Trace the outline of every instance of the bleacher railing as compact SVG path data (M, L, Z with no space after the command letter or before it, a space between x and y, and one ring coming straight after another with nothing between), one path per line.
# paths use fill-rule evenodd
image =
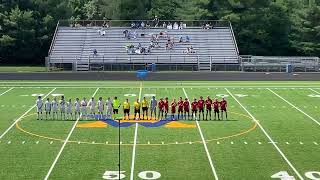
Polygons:
M132 22L133 23L139 23L144 22L146 28L148 23L149 24L151 28L155 28L156 23L152 20L60 20L60 26L64 26L75 27L79 26L84 27L101 27L104 25L108 25L108 27L131 27ZM186 24L186 28L191 27L201 27L206 25L207 24L214 27L227 27L231 26L229 21L217 20L159 20L158 26L156 27L163 27L164 22L167 26L170 22L173 26L174 23L182 24Z
M258 56L244 55L240 57L241 63L241 69L246 72L246 69L250 69L254 71L257 71L257 69L263 70L270 69L274 69L279 68L279 69L283 68L288 65L292 65L293 67L298 69L296 71L302 72L305 71L305 72L314 71L318 72L320 67L319 60L320 62L320 58L318 57L288 56Z
M56 27L53 37L53 38L51 42L50 49L49 47L48 55L50 55L55 41L57 34L60 21L58 21Z

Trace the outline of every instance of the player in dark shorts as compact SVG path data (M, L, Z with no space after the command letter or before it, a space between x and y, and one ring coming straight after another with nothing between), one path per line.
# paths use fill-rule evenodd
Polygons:
M191 103L192 115L193 118L197 118L197 114L198 104L197 99L193 99L195 100Z
M148 120L148 107L149 105L147 99L146 101L146 97L144 97L141 103L143 116L143 121L145 117L145 114Z
M123 104L124 118L123 118L125 121L127 115L128 119L129 121L130 119L130 104L127 98Z
M176 109L177 103L175 98L171 103L171 116L173 120L175 115L176 112Z
M160 121L160 116L162 120L164 113L164 103L163 98L160 98L160 101L158 103L158 110L159 108L158 118Z
M202 96L201 96L199 101L198 99L198 103L199 115L199 119L200 121L200 116L202 113L202 120L204 120L204 109L205 101L204 101Z
M220 120L219 111L220 103L216 98L213 103L214 115L214 119L215 121L217 116L218 116L218 120Z
M166 119L169 111L169 106L168 97L166 97L164 101L164 109L165 117Z
M206 120L208 120L208 113L210 117L210 121L211 119L212 105L212 101L209 96L208 96L206 100L205 99L206 109Z
M228 121L227 112L227 102L223 97L220 103L221 117L222 121L223 119L223 112L225 112L226 121L227 119Z
M183 102L182 97L180 97L178 103L178 119L182 118L183 114Z
M185 119L190 119L190 104L188 99L186 97L185 100L183 103L183 107L184 111Z

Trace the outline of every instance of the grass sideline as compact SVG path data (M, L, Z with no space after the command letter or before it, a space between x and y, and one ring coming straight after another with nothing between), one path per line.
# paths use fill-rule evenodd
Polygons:
M1 115L0 128L0 134L4 133L12 123L34 105L36 96L40 94L46 94L52 91L49 97L65 95L67 99L72 99L85 97L89 98L100 87L94 98L119 96L121 103L127 98L132 102L140 96L151 96L175 98L187 96L191 99L198 96L226 97L228 101L229 121L199 121L199 128L195 121L178 121L183 128L171 128L175 126L168 124L152 128L143 123L132 122L128 127L120 128L121 153L120 160L122 175L127 179L144 179L161 176L157 179L195 179L215 179L209 158L213 163L218 179L280 179L280 177L292 176L291 179L320 179L320 127L317 123L319 115L320 82L191 82L137 82L59 81L3 81L0 87L0 111ZM37 121L34 108L0 139L0 179L44 179L71 131L75 121L51 120ZM88 126L85 128L75 127L50 174L49 179L110 179L117 176L118 166L118 128L106 123L101 127L94 126L94 123L104 124L95 119L79 120L78 125ZM262 126L266 133L260 128L257 122ZM204 139L207 148L204 147L203 140Z
M46 72L46 68L41 66L0 66L0 72Z

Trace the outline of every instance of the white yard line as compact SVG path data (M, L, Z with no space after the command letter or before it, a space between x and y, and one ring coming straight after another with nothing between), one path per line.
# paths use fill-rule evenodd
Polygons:
M0 94L0 96L1 96L5 94L15 88L13 87Z
M203 144L208 158L211 169L213 174L215 178L215 180L218 180L219 179L213 162L207 146L205 139L200 126L199 122L196 120L197 127L199 131L202 141ZM185 95L185 97L189 99L187 94L184 88L182 88L183 91Z
M0 135L0 139L2 139L4 135L5 136L12 128L13 127L14 127L17 122L18 122L26 115L34 108L36 107L36 104L35 104L22 115L16 120L13 122L9 128L4 131L6 132L4 132ZM48 96L54 91L57 89L55 88L53 88L50 92L43 97L44 100L47 96Z
M236 102L243 108L252 119L259 127L265 135L269 140L270 142L275 148L287 163L299 178L299 179L303 180L304 179L301 175L292 164L282 151L271 137L262 126L258 120L247 110L233 94L226 88L225 89Z
M65 139L63 144L55 159L50 168L48 172L47 173L46 178L45 176L44 180L47 180L51 174L54 168L62 153L71 136L73 132L76 127L77 123L78 123L80 118L82 114L80 114L80 115L75 122L72 127L66 139ZM95 96L99 89L98 87L92 96L93 97Z
M288 101L284 98L278 94L276 93L272 90L268 88L268 90L281 99L294 108L309 118L317 124L320 125L320 122L315 119L303 111L299 108L294 105L290 102Z
M320 92L317 91L311 88L309 88L310 90L318 94L320 94Z
M132 155L131 167L130 180L133 180L134 178L134 174L135 162L136 146L137 142L138 126L138 122L137 124L136 122L135 127L134 141ZM142 83L140 86L139 99L139 103L141 99L142 89Z

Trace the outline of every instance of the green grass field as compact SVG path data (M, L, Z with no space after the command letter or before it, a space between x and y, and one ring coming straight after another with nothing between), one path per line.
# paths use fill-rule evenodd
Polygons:
M250 180L279 179L283 180L304 179L320 180L320 82L163 82L159 82L71 81L1 81L0 88L0 111L1 115L0 126L0 179L109 179L131 179L200 180L214 179L229 180ZM36 120L35 97L40 94L50 97L63 94L68 98L85 97L89 98L93 95L97 98L101 96L105 99L109 97L118 96L121 102L128 96L131 102L138 98L155 94L157 98L163 97L176 98L181 96L191 98L209 95L213 98L225 97L228 102L229 121L188 121L179 120L180 128L167 124L157 127L146 127L144 123L135 122L126 127L120 127L120 175L118 166L119 162L119 128L106 124L102 127L89 127L94 123L100 122L94 119L84 120Z

